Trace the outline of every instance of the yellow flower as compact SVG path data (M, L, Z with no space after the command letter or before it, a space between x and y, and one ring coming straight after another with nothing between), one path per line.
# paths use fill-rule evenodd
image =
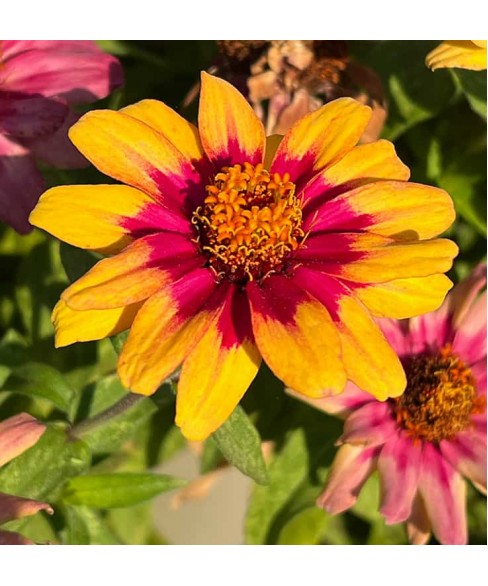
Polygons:
M71 129L70 136L77 147L98 169L126 185L64 186L46 191L29 220L70 244L110 254L64 292L53 313L57 346L105 337L132 328L117 363L121 382L132 392L149 395L183 363L178 385L176 422L189 440L203 440L228 418L255 376L263 358L278 377L290 387L312 398L341 392L348 378L383 400L403 393L406 382L402 366L371 316L404 318L438 308L452 284L442 273L449 269L458 249L452 241L434 238L451 225L455 215L450 197L440 189L407 182L409 172L387 140L355 147L369 120L371 109L348 97L334 101L300 119L281 139L266 139L263 125L243 96L227 82L203 73L198 129L161 102L148 99L119 111L90 111Z
M426 65L433 70L449 67L461 68L480 71L487 69L487 40L467 40L465 41L445 41L429 53L426 58Z

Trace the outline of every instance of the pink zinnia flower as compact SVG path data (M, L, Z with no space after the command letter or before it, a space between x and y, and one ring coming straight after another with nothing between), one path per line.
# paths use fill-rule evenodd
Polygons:
M67 130L79 117L69 106L76 104L88 104L106 96L122 84L122 71L118 60L102 51L91 41L0 41L0 220L5 221L21 233L28 233L32 228L28 221L28 216L46 186L34 160L38 160L59 168L80 168L88 163L68 140Z
M31 447L38 441L47 428L28 413L22 413L0 422L0 466L2 466L21 454ZM41 510L45 510L52 514L52 508L46 503L0 492L0 525L9 521L34 514ZM33 544L30 540L16 533L0 529L0 545L22 545Z
M380 511L388 525L406 521L409 540L417 545L427 542L431 531L442 544L466 544L467 532L464 477L470 479L477 488L486 493L486 291L479 295L486 282L486 265L477 268L468 279L456 287L437 311L405 321L380 320L382 330L401 358L407 377L407 389L401 397L381 402L350 383L343 395L314 402L327 412L342 415L345 419L343 434L339 441L341 446L332 465L325 489L316 503L332 514L340 513L353 506L364 483L374 470L378 470L381 489Z

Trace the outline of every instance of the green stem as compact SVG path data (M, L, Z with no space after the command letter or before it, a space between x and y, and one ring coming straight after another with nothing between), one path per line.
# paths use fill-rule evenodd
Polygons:
M72 427L69 434L72 438L79 438L94 429L104 424L108 421L130 409L133 405L146 398L145 396L131 393L125 396L112 406L90 418L80 422Z

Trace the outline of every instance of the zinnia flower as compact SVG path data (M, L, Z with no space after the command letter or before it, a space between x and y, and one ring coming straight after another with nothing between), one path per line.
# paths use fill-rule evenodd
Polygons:
M7 222L23 235L33 228L28 222L28 216L46 186L34 161L38 160L58 168L79 168L87 165L87 161L76 150L68 139L67 130L79 117L70 107L75 104L86 104L106 96L122 83L122 71L117 59L102 52L93 41L0 41L0 220Z
M341 513L353 506L364 483L374 470L378 470L381 489L381 513L389 525L406 521L409 540L417 545L427 542L431 531L442 544L464 544L467 540L464 475L486 494L486 293L478 295L486 282L486 266L482 265L466 281L456 287L438 311L403 322L382 319L383 331L401 358L407 377L407 388L402 396L380 403L351 384L340 397L320 401L317 405L325 410L345 417L344 432L323 493L317 503L333 514Z
M0 423L0 467L24 452L35 444L45 431L46 427L27 413L21 413ZM9 521L34 514L41 510L45 510L51 514L53 512L50 506L45 503L0 492L0 525ZM16 545L31 544L32 542L19 534L10 531L0 530L0 545Z
M441 273L449 268L458 248L449 240L431 239L450 225L455 214L449 196L440 189L407 183L408 172L387 140L354 148L368 121L371 109L349 98L339 99L304 117L278 143L276 135L266 142L263 126L243 96L227 82L203 73L198 129L162 103L148 99L118 111L94 111L85 115L70 131L72 141L99 170L128 185L64 186L46 191L31 216L31 222L71 244L110 254L64 292L54 311L57 346L101 338L132 327L119 359L118 371L123 384L133 392L149 395L183 363L178 385L176 421L187 438L200 441L222 424L234 409L258 371L262 356L277 376L288 385L312 397L341 392L347 377L382 399L402 393L406 383L401 363L368 313L405 317L438 307L452 283Z
M445 41L438 46L427 55L426 60L426 65L433 70L441 68L451 67L473 70L483 70L487 69L487 40L468 40L466 41Z

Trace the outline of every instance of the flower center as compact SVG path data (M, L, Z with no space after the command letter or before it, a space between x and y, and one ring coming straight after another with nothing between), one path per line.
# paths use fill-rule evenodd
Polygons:
M284 270L286 257L298 247L303 238L301 201L295 196L295 185L290 181L287 172L282 177L276 173L272 175L259 164L255 166L246 163L223 168L215 176L212 183L206 186L207 195L203 204L194 211L192 221L198 232L198 242L202 251L207 255L209 264L219 280L226 278L237 283L263 279L271 274Z
M450 345L446 345L435 355L420 354L411 356L403 361L408 383L404 394L393 401L397 421L412 437L432 442L439 442L444 439L452 439L456 434L470 426L472 414L485 412L486 407L486 398L477 395L475 382L470 369L458 356L452 353Z

